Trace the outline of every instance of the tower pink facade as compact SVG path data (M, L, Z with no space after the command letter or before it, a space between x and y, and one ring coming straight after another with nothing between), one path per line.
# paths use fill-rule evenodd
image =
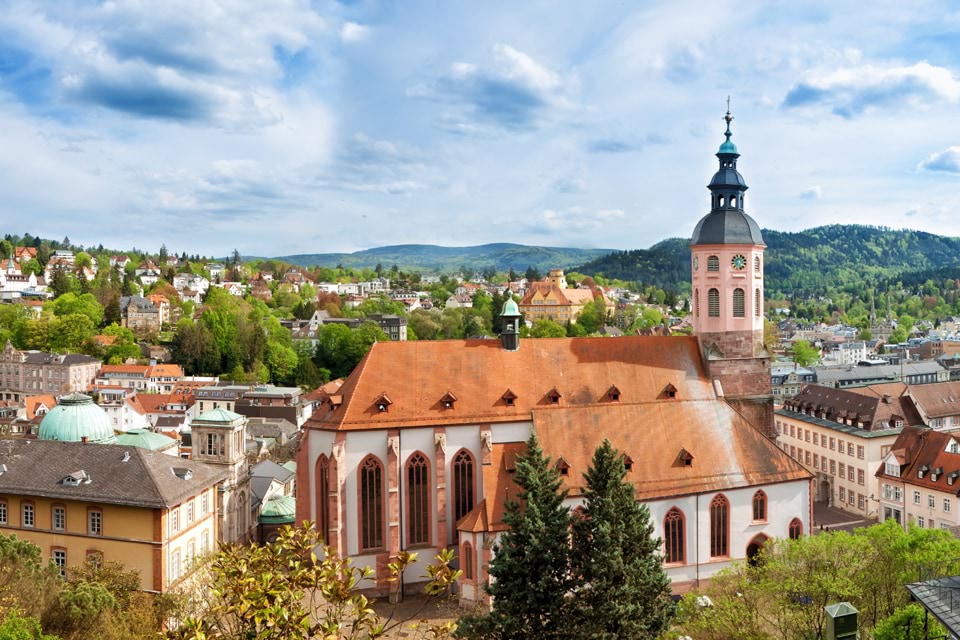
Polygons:
M733 119L728 110L726 137L717 154L719 166L708 187L711 192L711 211L696 225L691 242L692 313L694 330L699 339L710 377L719 381L726 399L751 418L757 426L772 433L772 396L769 357L763 343L764 317L763 313L764 243L759 226L745 211L745 193L748 187L737 169L738 150L731 140L730 123Z

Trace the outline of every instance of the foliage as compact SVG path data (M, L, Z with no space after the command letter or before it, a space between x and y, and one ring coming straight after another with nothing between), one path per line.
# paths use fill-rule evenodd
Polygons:
M663 569L659 551L661 539L655 538L648 505L637 503L633 485L624 481L626 473L622 454L605 439L595 452L588 472L584 474L586 485L582 515L573 520L573 572L581 582L572 603L575 636L602 639L655 637L666 628L673 614L670 581Z
M178 629L167 631L166 638L182 640L255 640L361 639L381 637L405 621L382 620L373 610L369 599L357 592L361 580L372 577L371 569L353 567L349 559L340 558L332 547L324 547L322 559L313 552L321 542L315 527L306 522L302 528L283 527L275 544L263 546L224 546L213 558L203 588L205 595L202 610L186 618ZM427 594L434 598L446 594L460 572L449 568L453 553L445 550L428 569ZM394 581L417 557L402 551L390 568ZM422 630L431 637L446 637L454 626L447 624Z
M892 519L884 523L857 530L852 534L841 531L828 532L799 539L769 541L756 565L740 564L716 574L703 592L713 604L706 608L697 603L701 594L691 592L681 603L676 627L670 637L685 635L705 640L723 640L730 638L797 640L822 636L825 621L824 606L846 600L859 610L861 631L868 632L907 603L909 595L903 585L910 582L960 573L960 541L944 530L920 529L911 525L906 532Z
M59 640L56 636L43 634L40 623L36 618L24 617L16 610L12 610L7 612L5 617L0 620L0 640Z
M819 351L806 340L798 340L793 343L791 350L792 357L797 365L804 367L811 366L819 360Z
M472 615L463 618L457 636L467 638L530 639L546 640L569 637L569 620L565 613L566 600L575 583L570 571L570 551L568 530L571 524L569 509L563 504L567 492L560 490L561 483L558 472L544 455L535 434L531 434L524 453L517 457L515 479L519 491L517 497L507 499L503 521L508 528L495 544L488 571L493 581L485 587L493 599L492 609L488 615Z
M948 638L947 630L932 616L928 617L924 609L919 604L909 604L896 610L892 615L882 620L873 629L873 640L925 640L925 638Z
M567 333L564 326L554 321L543 318L535 321L529 331L525 331L525 327L521 327L521 333L523 337L538 338L553 338L566 337Z

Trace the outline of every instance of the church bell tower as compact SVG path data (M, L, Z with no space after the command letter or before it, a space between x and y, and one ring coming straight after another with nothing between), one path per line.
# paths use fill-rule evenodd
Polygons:
M714 380L719 381L725 399L765 432L773 433L773 411L769 356L764 347L763 282L765 244L759 226L745 211L745 193L748 187L737 169L738 149L731 139L731 116L728 99L725 138L718 151L719 167L708 186L711 193L711 210L696 226L691 240L692 312L694 330L699 339L708 374Z

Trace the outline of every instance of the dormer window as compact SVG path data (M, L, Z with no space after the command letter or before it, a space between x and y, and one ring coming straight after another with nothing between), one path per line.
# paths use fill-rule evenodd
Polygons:
M378 412L382 413L387 412L392 402L387 395L383 393L373 402Z
M441 404L444 409L452 409L457 399L455 395L448 391L444 395L440 400Z
M672 383L668 383L661 393L660 396L661 399L676 399L678 391L676 387Z
M679 466L690 467L692 466L693 457L692 454L682 447L677 458L677 463Z
M555 465L555 467L561 476L565 477L569 476L569 472L570 466L561 456Z
M634 462L632 458L628 455L624 454L623 457L623 462L625 470L628 472L632 471L633 466Z
M614 385L609 388L606 394L607 399L612 402L619 402L621 393L619 389Z
M923 464L925 465L921 465L918 469L918 477L919 479L923 479L926 474L930 469L929 465Z
M80 470L69 475L62 479L62 484L66 486L76 487L82 484L90 484L91 480L92 480L89 474L85 470Z
M953 485L955 480L959 477L960 477L960 471L954 471L947 475L947 484L951 486Z
M885 463L885 471L886 475L893 477L900 477L900 465L895 461L889 461Z
M550 403L551 404L559 404L562 396L560 392L554 387L545 395Z
M931 476L931 482L936 482L939 476L943 474L943 467L941 466L942 467L938 467L932 471Z
M506 406L515 406L515 402L518 396L508 389L501 397L504 402Z

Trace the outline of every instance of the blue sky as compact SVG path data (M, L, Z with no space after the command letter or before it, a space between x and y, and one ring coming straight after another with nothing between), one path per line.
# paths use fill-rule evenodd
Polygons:
M353 250L401 242L459 245L499 242L626 249L648 246L668 236L688 236L709 205L706 185L715 168L726 96L732 95L734 139L742 154L740 169L751 188L747 208L763 227L797 230L834 222L879 224L960 236L960 9L948 2L604 2L451 2L441 1L365 2L137 0L39 2L0 0L0 221L6 232L33 233L80 243L221 255L237 247L243 254L266 255Z

